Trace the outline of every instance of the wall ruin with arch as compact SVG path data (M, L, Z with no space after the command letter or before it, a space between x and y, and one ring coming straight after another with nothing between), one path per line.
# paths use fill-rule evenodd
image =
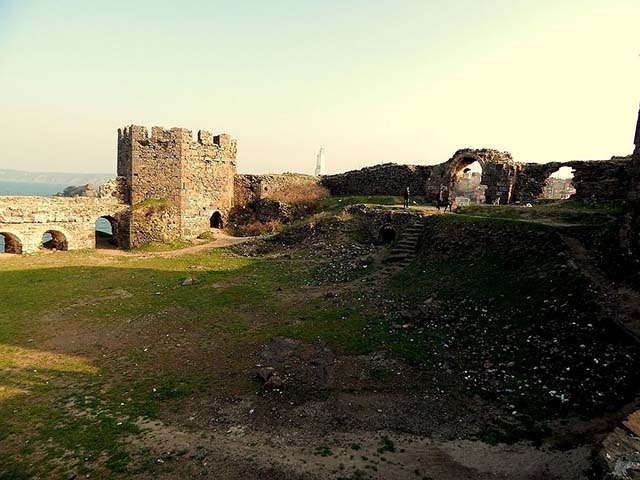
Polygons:
M530 202L541 198L545 184L550 175L562 167L571 167L574 172L573 185L576 190L576 198L608 200L625 200L630 184L630 171L631 157L615 157L609 160L554 162L544 164L515 162L509 153L490 149L463 149L458 151L447 161L438 165L428 166L385 164L323 177L322 182L329 190L332 195L387 195L400 196L408 185L413 195L424 196L429 200L437 199L442 186L449 192L466 167L477 161L482 169L482 185L486 185L485 198L486 203L497 203L504 204L522 202Z
M98 218L105 216L113 217L118 223L117 233L118 239L123 245L127 245L127 223L130 207L115 198L100 198L78 197L71 198L51 197L0 196L0 233L9 234L20 242L22 253L32 253L37 251L42 244L43 235L48 231L60 232L65 237L68 250L94 248L96 243L95 223Z

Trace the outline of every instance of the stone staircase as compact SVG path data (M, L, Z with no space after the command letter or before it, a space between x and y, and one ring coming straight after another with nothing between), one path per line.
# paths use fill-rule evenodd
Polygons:
M400 239L393 246L390 254L385 260L388 264L392 264L401 268L409 264L415 257L418 247L420 239L424 226L424 222L421 218L416 220L404 230Z

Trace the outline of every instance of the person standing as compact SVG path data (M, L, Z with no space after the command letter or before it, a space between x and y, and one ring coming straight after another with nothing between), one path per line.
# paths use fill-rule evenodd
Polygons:
M404 197L403 207L406 209L409 206L410 190L408 185L405 189L403 197Z

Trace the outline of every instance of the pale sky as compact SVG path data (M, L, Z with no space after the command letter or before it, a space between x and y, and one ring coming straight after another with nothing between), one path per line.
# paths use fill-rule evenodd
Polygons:
M640 0L286 0L174 1L0 0L0 168L53 171L115 172L117 127L130 124L176 126L230 133L239 141L238 166L239 172L313 172L318 147L324 144L329 174L384 162L432 164L447 160L458 148L493 148L510 151L516 160L537 162L607 158L630 153L640 97Z

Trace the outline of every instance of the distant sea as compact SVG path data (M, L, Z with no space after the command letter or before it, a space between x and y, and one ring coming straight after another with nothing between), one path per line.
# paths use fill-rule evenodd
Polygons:
M10 182L0 181L0 195L21 196L52 196L59 192L63 191L67 185L61 184L33 183L34 182ZM110 223L104 219L99 219L96 223L96 229L110 234L112 233ZM5 241L4 236L0 235L0 253L3 253L5 248ZM48 240L45 237L44 241Z
M14 182L0 181L0 195L36 196L52 196L59 192L61 192L69 185L59 184L40 183L24 182Z

